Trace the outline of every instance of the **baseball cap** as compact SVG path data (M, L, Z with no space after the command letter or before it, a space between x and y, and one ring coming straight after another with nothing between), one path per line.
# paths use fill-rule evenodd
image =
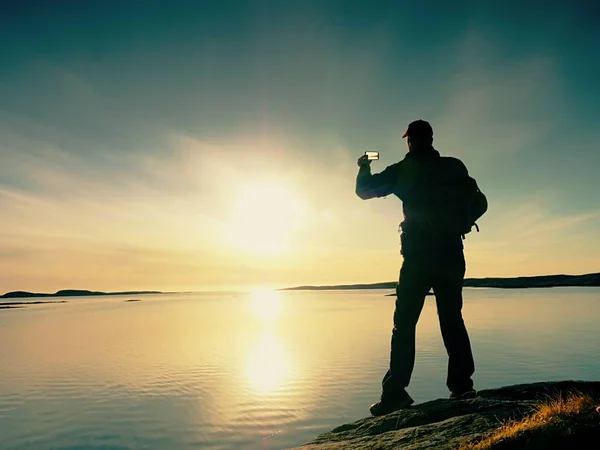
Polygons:
M415 136L419 135L424 136L433 136L433 130L430 124L426 121L420 119L415 121L414 121L409 124L407 129L402 138L406 138L408 136Z

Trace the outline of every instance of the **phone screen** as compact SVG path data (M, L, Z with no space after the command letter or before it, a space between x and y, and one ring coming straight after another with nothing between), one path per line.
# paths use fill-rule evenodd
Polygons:
M367 155L368 159L371 160L378 160L379 158L379 152L375 151L368 151L364 154Z

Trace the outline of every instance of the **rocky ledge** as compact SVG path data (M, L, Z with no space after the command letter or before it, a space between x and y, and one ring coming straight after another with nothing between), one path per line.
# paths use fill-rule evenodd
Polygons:
M413 406L407 409L379 418L366 418L350 424L343 425L318 437L314 441L297 448L301 450L364 449L438 449L484 450L489 449L545 449L600 448L600 415L596 409L600 402L600 382L570 381L561 381L519 385L479 391L477 398L469 400L440 399Z

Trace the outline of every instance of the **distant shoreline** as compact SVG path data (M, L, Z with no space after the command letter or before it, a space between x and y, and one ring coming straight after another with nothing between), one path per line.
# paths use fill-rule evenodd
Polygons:
M581 275L551 275L524 277L504 278L467 278L464 282L464 287L477 287L511 289L538 288L563 287L600 287L600 273L592 273ZM393 289L397 286L397 281L365 284L336 285L322 286L299 286L281 289L283 291L300 291L341 290L382 289Z
M600 287L600 272L580 275L551 275L505 278L467 278L464 282L464 287L473 287L511 289L566 287ZM61 290L54 293L38 293L23 291L15 291L0 295L0 299L33 298L72 297L100 296L141 295L166 294L162 291L134 291L108 292L84 290ZM277 289L281 291L311 291L344 290L389 289L395 289L398 281L390 281L378 283L333 285L306 285Z
M61 290L54 293L37 293L22 291L13 291L0 296L0 299L27 298L54 297L70 297L93 296L107 296L130 295L164 294L160 291L137 291L115 292L106 292L83 290Z

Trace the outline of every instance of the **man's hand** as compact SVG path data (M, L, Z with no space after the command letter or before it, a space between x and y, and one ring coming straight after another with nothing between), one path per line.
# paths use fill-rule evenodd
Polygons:
M371 164L371 160L369 160L367 155L363 155L357 160L357 164L360 168L361 167L364 165L369 165Z

